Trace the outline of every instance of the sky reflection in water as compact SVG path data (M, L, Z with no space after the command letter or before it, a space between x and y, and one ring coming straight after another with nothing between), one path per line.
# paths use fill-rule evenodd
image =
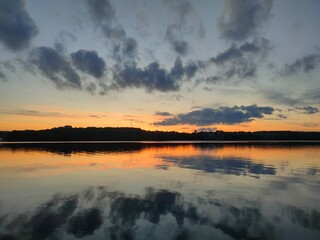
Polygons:
M0 146L0 240L9 239L134 239L320 239L320 178L319 145L249 144L167 144L161 143L86 144L4 144Z

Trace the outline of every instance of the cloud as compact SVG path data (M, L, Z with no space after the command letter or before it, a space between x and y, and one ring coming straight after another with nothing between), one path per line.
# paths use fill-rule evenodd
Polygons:
M47 47L40 47L33 49L29 57L30 62L38 68L40 72L54 83L58 89L82 89L82 85L80 77L72 67L69 61L67 61L65 57L59 53L54 49Z
M313 105L320 104L320 88L312 88L300 93L294 93L286 92L282 91L270 90L261 91L261 94L265 96L266 98L275 103L292 106L299 107L301 107L301 105Z
M160 112L158 111L154 113L156 114L154 115L159 116L163 116L166 117L171 116L173 115L168 112Z
M305 106L303 107L295 107L297 108L293 109L299 113L308 114L315 114L320 112L320 110L318 108L309 106Z
M96 25L101 28L102 32L104 36L111 40L116 41L126 38L126 33L123 29L118 23L117 25L116 12L115 7L112 5L111 1L107 0L86 0L87 4L91 17Z
M131 59L136 57L138 52L138 45L135 39L128 37L130 38L125 38L121 41L116 44L114 44L113 50L113 54L112 58L120 62L126 59Z
M301 126L308 127L313 127L311 128L316 127L320 126L320 124L318 123L304 123L302 124L301 125Z
M316 54L312 54L307 56L306 56L296 60L295 62L286 64L283 68L281 72L282 75L285 76L289 76L297 73L301 71L302 71L306 73L315 69L319 66L320 66L320 55Z
M113 48L113 53L112 58L121 63L125 58L133 58L137 56L138 45L135 39L127 36L126 32L123 28L118 22L116 16L116 12L115 8L109 0L86 0L89 10L90 14L94 22L101 30L103 34L111 44Z
M0 114L13 115L30 116L44 116L48 117L63 116L61 113L57 112L46 112L34 110L22 109L11 109L9 110L0 110Z
M130 66L126 65L125 68L115 75L114 77L116 81L116 86L119 88L123 88L132 87L139 88L144 87L147 91L151 92L157 90L164 92L169 91L176 91L180 88L179 84L165 69L161 68L158 62L151 62L146 68L142 69L138 68L135 66Z
M166 5L171 9L175 11L179 18L180 25L181 24L185 24L185 23L187 16L191 14L193 10L193 8L189 0L162 0L162 3Z
M222 14L218 22L218 28L222 37L231 40L236 41L240 41L245 39L251 36L256 34L257 32L269 17L273 2L273 0L244 0L240 1L236 0L224 0L224 9Z
M176 53L180 54L181 55L186 55L188 53L189 47L189 43L184 40L175 40L171 42L172 46Z
M124 42L122 51L124 56L133 57L137 54L137 43L135 39L131 38L127 38Z
M162 126L167 126L184 124L188 124L198 126L206 126L214 124L221 124L230 125L248 122L252 121L255 119L260 119L264 118L264 115L270 115L274 112L274 108L270 107L259 107L256 105L252 105L248 106L221 107L217 109L207 108L200 110L198 110L183 114L179 114L175 117L169 118L162 121L154 123L155 125Z
M287 115L279 113L279 114L276 115L279 120L283 119L287 119L289 117Z
M0 80L5 81L7 81L7 75L6 77L5 72L4 74L0 68Z
M167 27L166 36L166 38L170 44L173 50L178 54L182 56L187 54L189 50L189 43L184 40L179 40L177 35L177 31L178 33L181 29L183 27L175 24L172 24Z
M22 49L28 47L31 40L38 33L38 29L33 19L31 18L26 10L26 4L25 0L0 0L0 41L8 48L13 51L17 51Z
M71 53L71 57L73 65L82 72L87 73L95 77L95 78L99 78L103 77L106 69L106 64L103 58L99 57L96 51L80 50L76 51L78 52Z
M243 79L256 77L258 67L258 63L264 60L272 48L270 43L267 39L261 38L257 38L250 42L246 42L239 46L233 44L230 48L214 57L210 58L210 62L215 64L218 68L217 74L208 78L206 82L216 82L220 80L229 79L236 77L239 79Z
M308 99L312 99L313 102L314 100L314 102L319 104L320 102L320 88L314 88L312 89L311 89L305 92L303 96L303 97Z
M103 25L102 28L103 33L107 39L108 39L112 41L118 41L126 38L126 33L124 29L120 26L113 27L108 25Z
M88 0L86 1L90 11L92 17L96 22L101 23L108 23L113 22L111 21L115 19L115 9L114 7L109 0Z
M157 62L153 62L143 69L137 67L136 64L126 64L122 69L114 71L114 81L113 88L119 89L126 88L145 88L149 92L156 90L163 92L171 91L175 91L179 90L181 85L184 78L189 78L195 75L199 67L197 63L192 62L183 67L183 65L180 58L178 57L170 71L160 67L160 64Z
M188 27L193 24L192 29L188 29L189 31L191 30L193 35L194 29L197 30L197 34L201 37L205 36L205 31L202 20L195 12L193 7L189 0L162 0L162 2L168 9L173 11L177 19L174 24L169 24L167 28L166 35L165 34L166 39L170 44L171 47L178 55L183 56L188 54L190 48L190 44L186 41L182 39L182 35L186 29L188 17L191 21Z
M0 81L7 82L8 79L7 74L8 73L12 73L16 71L16 68L14 64L13 65L13 61L9 60L8 61L4 61L0 62Z
M298 97L296 97L288 96L288 94L283 92L271 90L266 90L261 93L267 98L273 102L276 103L287 105L295 105L301 103L302 99L301 99Z
M58 38L54 43L55 48L58 52L62 52L66 51L66 45L68 41L70 41L75 42L77 39L77 37L73 34L66 31L60 31Z

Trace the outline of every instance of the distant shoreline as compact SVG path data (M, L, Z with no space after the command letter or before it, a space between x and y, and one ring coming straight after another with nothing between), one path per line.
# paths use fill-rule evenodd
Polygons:
M284 131L269 131L247 132L227 132L221 131L184 133L171 131L172 132L158 131L148 131L137 128L110 128L112 127L100 128L91 127L85 128L72 128L71 126L62 127L43 130L24 130L4 132L0 132L1 143L8 142L33 142L31 143L40 142L46 142L50 143L59 142L73 142L75 143L88 142L92 143L97 142L152 142L186 142L190 141L205 142L207 141L219 143L242 142L251 142L268 141L269 143L272 141L295 142L309 141L320 141L320 132L306 132Z
M61 145L70 146L79 146L77 147L92 145L110 146L121 145L129 146L133 145L142 146L150 146L148 147L157 146L178 146L197 145L226 146L271 146L320 146L320 140L240 140L236 141L216 140L197 141L197 140L192 141L188 140L182 140L178 141L0 141L0 146L24 146L28 148L30 147L43 146L63 146Z

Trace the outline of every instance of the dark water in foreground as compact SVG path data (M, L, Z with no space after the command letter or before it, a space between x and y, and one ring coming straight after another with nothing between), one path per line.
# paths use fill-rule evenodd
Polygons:
M306 240L320 239L320 144L271 144L267 143L227 144L205 143L198 144L130 143L70 143L56 144L0 144L0 239L40 240L45 239L53 240L72 239L170 239L300 239Z

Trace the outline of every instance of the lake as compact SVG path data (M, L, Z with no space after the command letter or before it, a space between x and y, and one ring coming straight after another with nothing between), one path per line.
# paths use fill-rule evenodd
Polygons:
M74 239L157 239L161 240L172 239L251 239L291 239L320 240L320 143L238 142L229 143L201 142L197 143L161 142L83 143L22 143L0 144L0 240L36 240L47 239L51 240Z

